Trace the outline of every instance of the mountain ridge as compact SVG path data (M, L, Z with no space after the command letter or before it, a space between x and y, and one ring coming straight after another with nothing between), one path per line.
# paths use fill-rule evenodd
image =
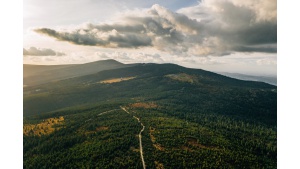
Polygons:
M100 71L108 69L121 68L119 67L133 66L131 65L127 65L122 63L115 60L109 59L110 60L105 60L92 62L81 64L58 65L29 65L27 64L23 65L23 81L26 86L38 85L46 83L53 81L61 80L73 77L76 77L86 75Z
M197 68L189 68L175 64L171 63L141 63L125 64L120 62L113 59L109 59L107 60L102 60L91 62L80 64L76 64L54 65L41 65L23 64L23 78L25 86L38 85L54 81L60 80L92 74L105 70L116 69L124 67L130 67L140 65L144 66L145 65L175 65L184 68L195 70L200 70L213 73L231 78L240 80L249 81L253 81L264 82L273 85L277 85L273 83L265 80L258 79L260 77L255 78L254 76L246 75L247 77L242 78L238 76L241 75L237 73L233 73L217 72L209 71ZM73 72L80 70L82 72L78 73ZM102 65L102 68L97 67Z
M187 93L186 94L197 94L192 92L201 92L206 96L211 97L216 94L217 96L212 100L215 100L219 97L225 98L224 96L215 92L220 91L232 95L230 92L236 92L233 90L240 90L249 94L254 90L255 93L261 90L271 91L276 91L276 86L261 82L244 81L228 77L212 72L200 69L195 69L187 68L174 64L137 64L133 66L124 67L106 70L82 76L65 79L51 82L37 86L28 87L24 89L24 111L29 113L33 111L30 107L35 107L34 112L40 112L51 111L65 107L106 100L128 97L135 97L138 95L146 95L144 96L155 100L161 97L160 95L166 95L170 96L170 92L176 95L186 96L182 91L183 88ZM107 84L100 84L103 80L119 79L117 83ZM123 81L122 78L128 78L129 76L131 80ZM37 107L36 102L41 102ZM177 78L170 78L170 75L174 77L175 76ZM49 106L50 102L54 107ZM55 99L58 95L60 99Z

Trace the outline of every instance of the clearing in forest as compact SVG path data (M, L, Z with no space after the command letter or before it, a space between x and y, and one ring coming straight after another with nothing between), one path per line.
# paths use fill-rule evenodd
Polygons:
M175 80L183 82L194 83L198 82L198 78L195 76L184 73L181 73L177 74L169 74L164 76L167 77L173 80Z
M130 80L135 78L137 77L125 77L123 78L116 78L100 81L99 83L109 84L112 83L117 83L118 82Z
M145 109L152 108L156 108L159 106L154 103L146 103L138 102L140 103L136 103L130 104L130 107L135 108L147 108Z

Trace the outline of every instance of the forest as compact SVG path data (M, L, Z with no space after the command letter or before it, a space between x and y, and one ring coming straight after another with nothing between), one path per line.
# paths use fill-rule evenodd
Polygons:
M170 64L141 64L136 66L104 71L97 73L24 88L24 92L23 161L24 168L142 168L138 134L141 130L141 124L133 117L137 117L146 128L142 133L143 156L147 168L266 168L276 168L277 162L277 87L265 83L244 81L238 80L202 70L190 69ZM110 79L119 79L114 83L98 83ZM124 111L121 106L125 108L129 113Z

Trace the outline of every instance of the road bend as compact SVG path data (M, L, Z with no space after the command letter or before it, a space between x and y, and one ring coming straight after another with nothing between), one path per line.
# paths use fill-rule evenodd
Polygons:
M142 132L144 131L145 127L138 117L134 116L132 117L134 118L139 122L142 127L141 131L139 133L139 140L140 154L142 162L143 168L144 169L146 169L146 167L143 155L142 139ZM125 108L120 106L120 108L126 112L126 113L130 114Z

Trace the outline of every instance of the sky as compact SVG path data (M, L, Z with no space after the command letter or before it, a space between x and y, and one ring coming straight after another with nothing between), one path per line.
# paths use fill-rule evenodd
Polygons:
M181 0L149 0L145 1L135 0L66 0L62 1L58 0L47 1L39 0L24 0L23 5L23 64L44 64L48 65L84 63L100 60L114 59L123 63L173 63L192 68L198 68L218 72L242 73L256 75L277 75L277 0L204 0L200 1L192 0L185 1Z

